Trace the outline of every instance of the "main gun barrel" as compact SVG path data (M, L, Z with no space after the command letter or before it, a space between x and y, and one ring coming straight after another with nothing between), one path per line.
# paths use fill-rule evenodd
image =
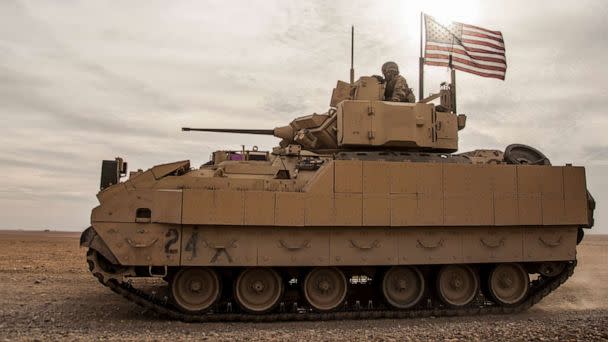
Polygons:
M208 132L231 133L250 134L265 135L274 135L274 129L232 129L210 128L195 128L183 127L181 131L197 131Z
M266 135L270 135L290 141L292 141L295 133L293 129L290 125L286 125L288 126L277 127L273 129L236 129L214 128L195 128L183 127L181 131L198 131L207 132L230 133L247 134Z

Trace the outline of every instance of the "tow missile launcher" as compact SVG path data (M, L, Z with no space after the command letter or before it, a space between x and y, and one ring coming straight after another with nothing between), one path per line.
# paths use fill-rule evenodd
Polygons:
M504 150L477 150L458 154L458 132L465 127L466 117L453 111L453 92L449 84L444 84L439 93L416 103L383 102L384 85L375 77L361 77L357 82L336 84L328 112L295 118L289 125L272 129L182 129L188 131L274 135L283 140L271 153L257 150L216 151L208 163L192 169L189 161L179 161L131 173L128 179L119 181L127 168L123 159L104 163L98 206L91 213L91 226L82 233L81 246L88 247L87 260L91 271L100 282L128 299L164 315L185 321L335 319L354 317L409 317L437 315L514 313L528 308L563 283L572 273L576 264L576 247L583 237L583 228L592 228L595 202L586 189L585 169L573 165L552 166L547 157L536 149L515 143Z

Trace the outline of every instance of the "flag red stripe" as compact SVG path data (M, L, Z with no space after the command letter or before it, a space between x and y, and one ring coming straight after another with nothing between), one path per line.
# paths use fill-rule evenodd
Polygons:
M483 49L464 46L465 50L471 52L476 52L483 53L494 54L503 56L505 55L504 52L499 52L487 50Z
M493 66L482 64L476 63L453 55L452 58L454 62L457 62L471 66L482 69L494 71L506 72L506 67ZM428 54L424 57L442 59L450 60L448 55L436 54Z
M478 60L492 62L501 63L506 65L506 63L504 59L489 57L483 56L467 55L467 53L465 50L454 48L450 48L432 45L427 45L425 49L427 51L442 51L458 53L459 54L466 55L473 59Z
M502 75L487 73L480 72L462 67L454 65L454 69L462 71L471 73L479 76L493 78L504 80L504 76ZM447 67L449 66L447 62L437 62L425 61L426 66L427 65L436 66L442 66Z
M462 32L463 35L472 36L489 39L497 41L501 43L504 43L503 39L501 38L472 31L464 30Z
M464 43L468 43L473 44L486 46L492 48L503 51L505 50L504 47L487 42L483 41L476 40L472 39L466 39L464 38L460 40Z
M477 63L474 61L469 61L471 60L461 58L455 55L452 56L454 62L458 62L472 66L482 69L490 70L495 71L506 72L506 64L503 64L504 66L489 65ZM425 55L425 57L432 58L449 60L449 56L441 54L434 54L430 53Z
M483 31L493 34L498 35L502 35L500 31L494 31L483 28L477 26L461 23L459 23L463 25L463 27L467 27L472 28Z
M505 78L504 74L502 75L487 73L477 71L455 65L454 68L454 69L458 70L475 74L479 76L493 78L504 80Z
M504 56L504 52L500 52L471 47L459 45L454 45L456 46L463 47L466 51L470 52L474 52L492 54ZM433 42L426 42L427 46L429 46L429 44L433 44ZM436 46L438 45L434 45L432 46Z

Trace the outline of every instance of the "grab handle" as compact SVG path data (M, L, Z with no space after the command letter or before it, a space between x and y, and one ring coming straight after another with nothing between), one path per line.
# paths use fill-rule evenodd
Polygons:
M504 245L505 238L504 237L502 238L496 242L487 241L483 238L480 238L480 242L483 243L481 244L488 248L497 248Z
M155 244L158 240L158 238L155 239L149 243L148 244L144 243L138 243L128 238L126 238L127 243L133 247L136 248L146 248L151 246Z
M422 241L419 239L417 239L417 247L421 248L430 249L435 249L443 246L444 244L444 239L440 239L436 244L426 244Z
M380 245L378 240L374 240L371 244L367 245L363 245L356 242L355 240L351 239L350 242L352 246L352 247L357 248L363 250L369 250L374 248L378 248Z
M304 240L302 244L298 245L291 245L287 244L283 239L279 240L280 246L290 251L294 251L299 250L310 247L310 241L308 240Z
M555 241L547 241L541 236L540 235L539 240L540 242L546 246L552 248L556 247L560 245L561 245L562 236L561 236Z
M221 249L236 248L236 244L237 240L233 239L227 243L213 243L203 240L203 244L207 247L211 249L215 249L217 250Z

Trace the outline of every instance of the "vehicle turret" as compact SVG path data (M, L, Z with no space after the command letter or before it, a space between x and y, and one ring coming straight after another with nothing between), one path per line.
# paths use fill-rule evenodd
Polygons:
M250 134L271 135L282 139L280 146L285 147L291 144L300 145L303 149L315 152L329 152L347 150L358 150L380 149L449 152L455 152L458 148L458 130L464 128L466 120L465 115L458 115L451 110L449 85L443 85L440 93L415 103L410 103L383 101L384 84L378 77L362 77L352 84L339 81L333 91L329 109L326 113L309 115L294 119L289 125L270 129L183 128L182 131L195 131ZM429 102L437 98L441 99L441 105L435 105Z

